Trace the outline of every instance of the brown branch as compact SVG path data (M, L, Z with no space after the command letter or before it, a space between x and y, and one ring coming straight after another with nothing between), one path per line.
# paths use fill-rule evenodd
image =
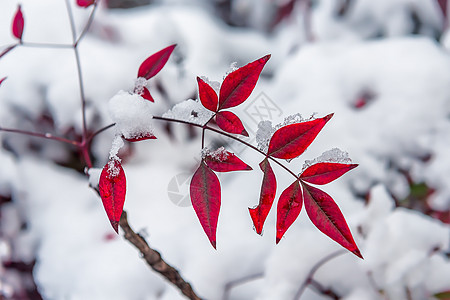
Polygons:
M151 248L142 236L134 232L128 223L126 210L122 212L119 225L124 232L125 239L127 240L139 250L143 258L152 269L160 274L177 287L188 299L201 300L201 299L193 290L190 284L183 279L177 270L165 262L158 251Z
M224 291L222 298L222 300L228 300L231 289L235 287L236 286L245 284L252 281L260 279L264 277L264 273L260 272L255 274L249 275L239 279L231 281L225 284Z

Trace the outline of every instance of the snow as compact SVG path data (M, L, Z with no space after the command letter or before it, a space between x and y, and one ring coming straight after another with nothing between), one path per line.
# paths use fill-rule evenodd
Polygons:
M343 151L338 148L334 148L332 149L322 153L320 156L312 160L306 160L304 163L302 171L309 167L315 164L319 163L330 162L334 163L351 164L353 161L349 158L349 154L348 153Z
M345 299L409 299L430 299L433 294L450 290L450 225L425 213L431 209L447 214L450 207L450 81L449 30L442 32L443 17L435 0L357 0L343 16L336 15L342 1L316 0L310 16L313 41L307 41L302 7L297 5L290 16L270 30L276 8L287 1L232 0L227 20L220 19L219 1L189 0L161 0L156 4L128 10L108 10L100 6L91 30L78 46L87 103L87 120L89 133L116 122L115 127L96 136L92 144L92 157L95 167L88 170L89 180L81 171L85 165L77 163L76 148L63 143L0 132L0 257L1 261L36 262L33 277L44 299L184 299L176 289L145 265L137 252L121 235L115 235L95 191L104 163L120 159L127 178L127 194L125 205L131 226L137 231L148 232L148 242L189 281L203 299L222 299L227 284L262 272L264 276L230 289L229 300L252 299L292 299L314 266L325 257L343 249L315 228L303 210L279 244L275 246L276 202L267 218L263 237L254 233L248 209L258 203L262 174L257 167L264 157L251 149L235 151L235 145L208 130L205 143L209 154L221 154L225 148L253 167L254 171L220 175L222 204L217 231L217 251L212 249L191 207L176 206L168 197L168 183L181 173L192 174L200 161L201 129L171 126L172 135L167 135L165 123L152 117L162 116L203 125L213 116L195 97L197 91L196 76L200 76L218 93L223 75L266 54L272 54L253 93L243 106L233 108L251 134L248 141L266 153L270 138L278 127L334 113L333 117L302 156L288 165L297 174L306 160L306 166L322 161L357 163L358 167L323 188L338 204L365 259L346 252L323 265L314 275L315 280ZM0 59L0 78L9 77L0 87L0 126L80 139L82 128L80 90L73 50L18 47ZM72 43L65 1L45 0L41 1L23 0L21 4L25 19L24 42ZM178 45L165 67L151 80L135 79L140 63L151 54L173 43ZM0 1L0 50L15 42L9 30L18 1ZM19 273L0 264L0 292L7 296L24 286ZM277 197L292 181L292 176L272 163L278 184ZM271 116L270 111L255 98L263 92L283 112L281 117ZM81 32L90 10L75 8L75 1L69 1L74 9L77 34ZM125 145L122 138L137 138L156 131L158 139ZM410 184L424 184L428 194L414 201ZM300 299L329 299L308 287ZM153 94L155 103L143 99L140 94L144 86ZM364 95L371 95L370 101L358 108L354 105ZM261 114L256 117L244 113L248 106ZM228 26L230 22L245 24L247 28ZM411 16L413 9L419 22L413 23ZM180 182L179 192L185 191L186 183Z

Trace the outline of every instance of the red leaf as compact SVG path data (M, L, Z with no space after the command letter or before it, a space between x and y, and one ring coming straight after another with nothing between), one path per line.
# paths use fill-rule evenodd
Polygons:
M322 118L316 119L315 120L287 125L277 130L273 135L270 141L268 151L268 155L278 158L285 159L292 159L302 154L313 141L324 126L331 118L333 113Z
M95 2L95 0L77 0L76 2L78 6L86 8L94 4Z
M0 79L0 86L4 80L8 78L7 77L3 77L5 78Z
M18 45L16 44L11 46L10 46L5 49L0 55L0 59L1 58L16 47Z
M311 166L306 169L300 176L301 180L314 184L321 185L329 183L333 181L341 176L347 172L358 166L358 164L346 164L325 162L323 163L318 163Z
M448 0L437 0L437 1L439 5L439 7L440 7L444 17L446 18L447 16L447 4Z
M224 151L219 155L207 155L205 158L205 162L209 168L217 172L226 172L246 170L253 170L250 166L245 163L234 154L228 151Z
M276 191L276 185L277 185L275 176L268 160L266 157L259 165L261 169L264 173L260 195L259 205L255 208L248 208L254 225L257 233L261 234L265 220L272 206L275 197Z
M284 234L287 230L297 218L302 208L303 200L299 182L296 181L287 188L282 193L278 202L277 211L277 226L276 243L278 244Z
M217 95L214 89L207 83L200 78L198 76L197 79L199 90L199 97L202 104L205 108L211 111L215 112L217 111L218 99Z
M216 123L220 129L221 129L229 133L238 134L239 134L243 135L247 137L249 136L242 123L240 119L233 113L229 111L221 111L216 114Z
M194 209L201 224L213 247L216 248L216 233L217 225L221 202L221 189L219 180L215 173L202 161L199 167L193 176L190 186L190 195L192 204Z
M23 15L21 9L21 5L18 5L18 8L14 17L12 25L12 32L15 37L20 40L22 40L22 36L24 27L24 20Z
M267 55L240 68L227 75L221 86L219 96L219 110L236 106L244 102L249 97L255 86L264 66L270 58L271 55Z
M155 53L146 59L140 66L138 72L138 77L143 77L149 79L156 75L164 66L167 62L171 54L176 46L176 43L163 49Z
M345 248L359 257L363 258L354 240L343 215L342 214L338 206L330 196L321 190L306 184L302 183L305 208L310 219L315 226L322 232Z
M149 91L146 87L143 87L143 91L141 95L143 98L152 102L154 102L154 100Z
M139 137L129 138L128 139L126 138L122 135L122 139L124 139L129 142L136 142L145 140L154 139L158 139L154 135L150 133L146 133L145 135Z
M105 210L113 228L118 234L118 227L124 204L126 191L126 179L125 174L120 162L116 160L108 162L104 167L101 173L99 183L99 191Z

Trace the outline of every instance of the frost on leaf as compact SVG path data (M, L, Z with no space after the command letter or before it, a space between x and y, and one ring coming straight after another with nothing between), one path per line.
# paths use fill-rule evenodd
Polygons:
M299 182L297 180L283 191L278 202L277 209L277 223L276 244L280 241L284 234L287 230L297 218L300 213L302 206L303 202L303 198Z
M263 68L271 56L267 55L242 67L237 69L226 76L221 86L219 96L219 110L236 106L244 102L249 97L255 86Z
M83 7L86 8L94 4L95 2L95 0L77 0L76 2L79 7Z
M181 120L197 124L202 125L206 124L212 117L214 113L206 109L200 102L195 100L190 99L177 104L171 109L167 112L163 114L163 117L173 119Z
M193 176L190 185L190 194L192 205L203 228L212 246L216 249L216 231L221 202L221 190L220 183L215 173L202 161L199 167Z
M24 20L23 15L21 9L21 5L19 5L13 20L12 27L12 32L14 36L15 37L20 40L22 40L22 38L24 27Z
M217 111L218 101L218 97L216 91L209 84L199 77L197 77L199 98L203 106L207 109L214 112Z
M296 123L284 126L277 130L272 137L269 144L268 155L276 158L287 159L292 159L297 157L302 154L313 141L324 126L331 118L333 113L322 118L300 123Z
M162 69L167 62L169 58L176 46L176 43L163 49L155 53L149 57L143 62L139 68L138 73L138 77L142 77L148 79L152 78L154 76Z
M342 214L338 206L330 196L321 190L306 184L307 183L302 183L303 191L304 204L308 215L313 224L322 232L358 257L363 258L354 240L343 215Z
M101 173L99 183L99 191L103 204L105 210L112 226L118 234L118 227L124 204L126 192L126 181L125 174L119 160L110 160L104 167Z
M252 168L241 160L233 153L227 151L222 147L221 147L214 151L210 151L206 148L204 152L203 150L202 156L204 160L208 167L217 172L226 172L248 170L252 170Z
M305 160L302 170L303 171L307 169L309 167L315 164L328 162L332 163L351 164L352 160L349 158L349 154L347 152L343 151L338 148L332 148L332 149L324 152L318 157L312 160Z
M358 166L357 164L347 164L335 163L323 162L321 163L317 163L309 167L300 175L300 179L309 183L320 185L326 184L331 182L338 178L347 172Z
M233 113L229 111L221 111L216 114L216 122L219 128L226 132L235 134L239 134L243 135L247 137L249 136L247 131L245 129L240 119Z
M264 174L261 188L259 204L256 208L249 208L249 210L255 229L258 234L261 234L265 220L272 206L275 197L277 184L275 176L267 157L259 165Z
M152 119L151 103L147 101L137 94L131 94L124 91L120 91L109 101L108 106L111 118L116 124L117 133L130 141L135 141L147 139L154 139Z

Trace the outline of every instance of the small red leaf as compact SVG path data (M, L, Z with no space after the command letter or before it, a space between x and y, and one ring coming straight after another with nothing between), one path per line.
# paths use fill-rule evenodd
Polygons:
M253 170L250 166L245 163L234 154L227 151L223 151L223 153L211 155L205 155L205 162L209 168L217 172L226 172L246 170Z
M20 40L22 40L22 36L24 27L24 20L23 15L21 9L21 5L19 5L13 20L12 27L12 32L15 37Z
M76 2L78 6L86 8L94 4L95 2L95 0L77 0Z
M277 211L277 224L276 243L278 244L281 239L287 230L297 218L302 208L303 200L299 182L296 181L287 188L282 193L278 202Z
M228 74L221 85L219 96L219 110L236 106L244 102L249 97L255 86L264 66L270 58L271 55L267 55L242 67Z
M125 138L122 134L122 139L124 139L129 142L136 142L145 140L154 139L158 139L153 134L149 133L145 133L144 135L138 137L130 138Z
M205 108L211 111L216 112L217 110L218 101L218 97L216 93L212 87L207 83L200 78L198 76L197 79L199 90L199 97L202 104Z
M296 123L284 126L277 130L273 135L269 143L268 154L273 157L284 159L292 159L302 154L313 141L324 126L331 118L333 113L322 118L300 123Z
M149 57L143 62L139 68L138 73L138 77L143 77L149 79L156 75L164 66L167 62L171 54L176 46L176 43L163 49L155 53Z
M220 129L221 129L229 133L238 134L239 134L243 135L247 137L249 136L242 123L240 119L233 113L229 111L221 111L216 114L216 123Z
M192 204L194 209L201 224L213 247L216 248L216 233L217 225L221 202L221 190L220 183L216 174L202 161L199 167L193 176L190 185L190 195Z
M18 45L16 44L11 46L10 46L6 48L2 53L1 51L0 58L1 58L16 47Z
M154 100L149 91L146 87L143 87L143 90L141 95L143 98L152 102L154 102Z
M272 206L275 197L277 184L275 176L267 157L259 165L261 169L264 173L260 195L259 205L255 208L249 208L249 210L255 229L258 234L261 234L265 220Z
M314 184L321 185L329 183L333 181L341 176L347 172L358 166L358 164L346 164L325 162L323 163L318 163L311 166L306 169L300 176L301 180Z
M0 86L4 80L8 78L7 77L3 77L5 78L0 79Z
M315 226L326 235L357 256L363 258L354 240L343 215L342 214L338 206L330 196L321 190L306 184L302 183L305 208L310 219Z
M125 174L120 162L116 160L110 160L104 167L101 173L99 183L99 190L103 205L109 219L114 230L118 233L118 227L123 208L126 192L126 179Z

